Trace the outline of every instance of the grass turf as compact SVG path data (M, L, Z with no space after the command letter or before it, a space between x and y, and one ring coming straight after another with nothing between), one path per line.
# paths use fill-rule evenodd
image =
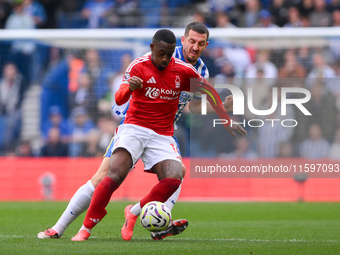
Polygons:
M67 203L59 202L1 202L0 207L0 254L4 255L11 254L136 254L262 254L340 254L340 203L191 203L179 202L173 210L173 218L185 218L189 220L189 228L180 235L159 241L151 240L149 232L142 228L141 224L137 222L132 240L128 242L123 241L120 236L120 229L124 221L123 210L128 202L111 202L107 208L108 214L99 225L95 227L89 240L84 242L71 242L70 238L76 234L83 221L84 214L72 223L60 239L49 239L41 240L36 237L38 232L45 230L53 225L66 207Z

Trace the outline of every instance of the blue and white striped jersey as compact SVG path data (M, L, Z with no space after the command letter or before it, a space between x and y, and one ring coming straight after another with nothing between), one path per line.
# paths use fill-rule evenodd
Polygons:
M176 124L188 102L193 98L200 99L201 95L198 93L186 92L182 91L181 95L179 100L178 109L175 116L174 125L175 129L177 129L177 125ZM209 78L209 74L208 70L206 66L201 58L199 58L197 62L194 66L196 70L200 73L202 77L207 78L205 79ZM114 111L116 114L124 119L129 106L129 100L128 102L120 106L115 105L112 107ZM178 46L177 48L176 46L173 56L174 57L183 61L184 62L186 62L184 57L183 54L183 48L182 46ZM151 53L148 53L144 55L147 55Z
M201 95L198 93L186 92L184 91L182 92L179 100L178 109L175 116L174 125L175 129L177 129L177 125L176 124L180 117L184 109L187 104L193 97L196 99L200 99ZM202 77L207 78L205 79L209 78L209 74L208 70L206 66L201 58L199 58L197 62L194 66L196 70L200 73ZM178 46L177 48L176 46L173 56L178 59L183 60L181 61L186 62L184 57L183 54L183 48L182 46Z

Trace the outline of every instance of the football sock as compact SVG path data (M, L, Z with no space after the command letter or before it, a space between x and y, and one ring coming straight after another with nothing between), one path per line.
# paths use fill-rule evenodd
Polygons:
M139 216L142 210L141 205L140 207L140 202L138 202L138 203L132 206L130 210L131 213L137 216Z
M90 180L89 181L78 189L71 199L67 207L57 222L52 228L53 230L57 231L59 236L63 235L64 232L67 227L82 213L89 207L93 193L95 189L93 185Z
M84 227L91 229L105 216L107 212L105 208L109 202L113 192L120 186L109 177L107 175L100 183L95 190L88 210L84 220Z
M169 208L171 212L173 208L178 199L179 195L180 195L181 187L182 184L181 183L177 190L173 193L165 203L168 208Z
M180 186L178 188L170 197L165 203L170 210L170 212L173 208L173 207L177 201L180 194L182 184L180 184ZM130 210L131 213L137 216L139 216L142 210L140 203L141 202L139 202L132 206L132 208ZM183 180L182 181L183 183Z
M90 235L91 233L91 229L89 228L87 228L83 225L82 225L78 232L82 231L80 230L86 230Z
M164 202L177 190L181 183L181 180L177 179L169 178L165 178L161 180L151 189L151 190L149 194L143 198L140 202L140 206L142 209L144 205L149 202L153 201L157 201Z

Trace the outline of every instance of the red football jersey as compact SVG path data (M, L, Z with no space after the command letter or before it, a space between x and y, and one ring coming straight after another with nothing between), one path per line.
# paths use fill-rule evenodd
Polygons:
M145 127L154 130L157 134L172 136L174 131L173 123L178 106L181 91L190 91L190 78L202 78L201 76L193 66L175 58L172 58L168 66L163 71L159 71L152 63L150 55L138 58L131 63L126 70L122 85L127 86L130 77L137 76L143 80L143 88L134 90L131 95L130 105L127 112L124 124L133 124ZM204 85L205 90L214 91L213 95L218 97L219 104L215 107L218 108L218 113L222 111L224 116L229 119L228 115L225 111L218 96L211 86Z

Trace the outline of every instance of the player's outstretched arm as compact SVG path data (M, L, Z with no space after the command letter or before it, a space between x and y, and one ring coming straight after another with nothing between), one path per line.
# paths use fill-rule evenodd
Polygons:
M198 114L201 113L201 101L202 100L193 98L190 102L189 105L190 112ZM223 103L223 105L226 111L232 111L233 109L233 97L234 96L230 95L226 97ZM207 102L207 114L211 114L215 113L215 111L213 107L211 106L209 102Z
M231 125L231 120L227 112L226 112L219 96L215 89L211 86L209 82L203 78L203 80L199 82L196 82L194 87L193 90L195 91L199 91L203 94L207 94L207 99L213 108L220 118L225 120L228 121L224 125L224 126L229 133L235 138L238 134L242 137L246 135L247 135L247 131L241 126L239 124L235 124Z

